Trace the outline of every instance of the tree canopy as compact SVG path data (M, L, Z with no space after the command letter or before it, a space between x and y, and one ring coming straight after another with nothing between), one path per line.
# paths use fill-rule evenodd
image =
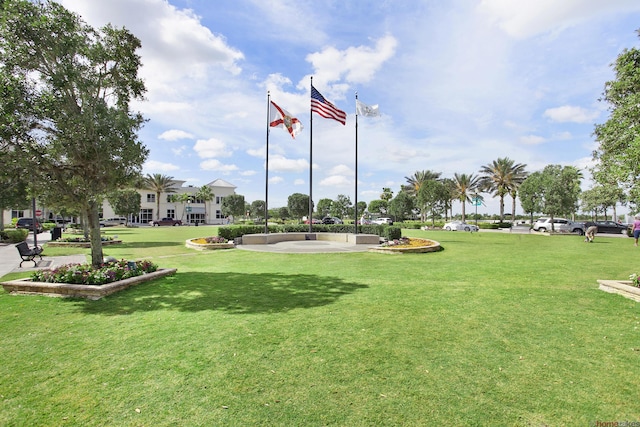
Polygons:
M597 165L594 171L594 176L599 183L612 182L621 183L630 190L631 202L638 206L640 202L640 66L640 49L636 48L622 50L613 65L615 79L606 83L602 100L609 104L610 117L606 122L595 126L594 134L599 145L594 155Z
M15 151L23 161L17 167L28 167L20 172L29 176L32 189L43 200L52 200L82 212L91 230L92 264L102 263L102 254L98 210L106 194L114 189L126 187L139 175L148 151L138 139L137 133L144 121L142 114L130 111L130 100L143 98L145 87L138 75L140 59L136 52L141 42L125 28L117 29L109 25L97 30L84 23L79 16L52 1L5 0L2 4L3 12L0 16L0 84L2 100L0 107L0 139L5 149Z

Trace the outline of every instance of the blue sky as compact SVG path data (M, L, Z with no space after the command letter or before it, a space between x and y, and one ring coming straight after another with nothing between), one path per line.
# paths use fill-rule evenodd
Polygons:
M269 208L285 206L290 193L309 193L310 81L329 100L348 113L347 125L315 115L313 119L313 200L345 195L355 202L355 92L363 103L380 105L380 118L358 118L358 201L376 200L384 187L390 187L395 195L415 171L432 170L450 178L455 173L477 174L481 167L502 156L511 158L533 172L549 164L573 165L586 171L592 162L594 124L607 121L607 105L599 101L606 81L613 79L611 64L623 49L638 46L637 30L640 26L640 3L636 0L415 0L341 1L325 0L108 0L61 0L62 5L80 14L88 24L125 26L142 40L142 75L148 88L147 100L134 106L149 119L140 136L151 152L143 173L163 173L198 187L219 178L232 182L247 201L264 200L267 96L300 120L305 128L294 141L285 130L272 128L269 139ZM485 195L487 204L478 212L497 213L497 200Z

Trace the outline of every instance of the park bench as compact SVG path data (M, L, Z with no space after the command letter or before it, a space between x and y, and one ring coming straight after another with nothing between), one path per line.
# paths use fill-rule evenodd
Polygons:
M26 261L34 261L34 268L37 264L34 257L42 258L41 254L43 250L41 247L36 246L32 248L29 248L28 244L24 241L17 244L16 246L22 259L21 264L20 262L20 267L22 267L22 263Z

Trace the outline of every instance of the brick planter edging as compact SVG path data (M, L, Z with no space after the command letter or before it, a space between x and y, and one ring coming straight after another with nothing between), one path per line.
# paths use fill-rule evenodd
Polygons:
M42 295L56 297L79 298L85 298L91 300L97 300L103 297L139 284L162 277L174 274L178 269L159 269L154 272L103 285L85 285L41 282L34 282L29 279L20 279L1 283L4 289L11 294Z
M640 288L631 285L631 281L626 281L622 280L618 281L612 280L596 280L599 284L599 289L609 293L615 293L638 302L640 302Z

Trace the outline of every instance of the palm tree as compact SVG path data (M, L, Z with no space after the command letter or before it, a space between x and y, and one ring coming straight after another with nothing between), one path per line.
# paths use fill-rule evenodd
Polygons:
M414 172L413 176L409 177L405 177L408 184L403 186L402 185L402 189L410 195L417 196L420 188L423 183L428 180L439 180L441 173L428 170Z
M156 213L157 220L161 219L160 218L160 197L161 193L174 193L176 192L173 181L173 177L160 174L147 174L143 181L143 188L152 191L156 192L156 202L157 206Z
M201 187L200 187L196 193L195 195L196 199L202 200L204 202L205 212L205 222L206 224L207 211L206 207L208 202L214 199L215 197L214 193L209 185L205 185Z
M420 209L421 215L421 219L423 222L426 221L426 214L422 206L418 202L417 204L419 190L424 183L430 180L439 180L441 173L428 170L414 172L413 176L405 177L408 185L403 185L401 189L411 196L416 200L416 206Z
M504 222L504 198L508 193L513 197L513 206L512 213L515 217L515 197L519 186L527 176L527 172L523 169L527 166L524 164L514 164L514 161L506 157L495 160L490 164L483 166L480 171L481 174L479 184L481 190L493 193L494 197L498 196L500 199L500 222Z
M176 196L178 202L179 201L183 206L181 220L184 220L184 216L186 210L184 205L188 203L192 198L192 195L189 193L182 193Z
M480 178L472 174L468 175L455 173L453 181L455 198L461 202L462 208L462 221L465 222L466 213L465 212L466 203L471 201L471 197L477 189Z

